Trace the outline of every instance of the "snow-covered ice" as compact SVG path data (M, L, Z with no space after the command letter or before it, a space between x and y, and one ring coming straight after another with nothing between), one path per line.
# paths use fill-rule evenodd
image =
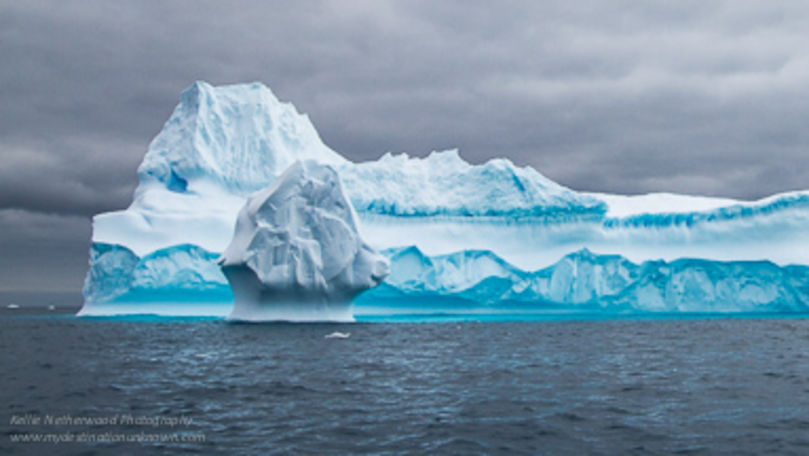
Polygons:
M503 217L511 219L546 217L557 219L572 215L578 217L584 214L603 214L608 207L601 201L591 196L572 191L548 179L530 167L519 168L507 159L495 159L478 166L471 165L462 159L457 150L433 152L423 159L402 154L398 155L386 154L376 161L355 164L349 163L341 167L341 175L348 190L355 208L362 213L396 216L435 217Z

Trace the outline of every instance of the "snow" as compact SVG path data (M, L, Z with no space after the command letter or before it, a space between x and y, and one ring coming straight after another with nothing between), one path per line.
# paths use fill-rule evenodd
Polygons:
M586 193L591 196L605 202L607 206L606 219L619 222L626 220L642 219L649 216L658 216L657 219L666 219L683 221L709 218L713 220L724 218L753 215L785 209L809 207L809 192L803 191L794 191L774 195L754 201L744 201L732 199L673 194L669 193L653 193L642 195L621 195L598 193Z
M433 152L424 159L410 157L406 154L394 155L386 154L377 161L345 165L340 168L341 175L355 208L358 212L400 216L419 216L500 217L516 218L562 216L575 216L583 214L602 214L606 209L604 203L595 198L574 192L553 182L529 167L519 168L507 159L495 159L478 166L471 165L462 159L456 149L440 152Z
M234 306L229 318L239 320L278 320L293 321L324 320L351 321L350 302L355 295L378 284L388 273L388 261L364 243L359 235L355 213L345 194L336 170L332 167L311 161L295 162L270 186L250 197L239 214L233 239L219 260L234 292Z
M643 214L674 213L684 213L708 211L724 207L740 204L740 201L726 198L715 198L667 193L653 193L641 195L621 195L601 193L589 193L590 196L605 202L608 208L607 217L619 218Z
M244 202L244 198L234 196L227 193L209 193L177 194L157 185L141 184L137 190L133 204L127 210L98 214L93 219L93 243L124 245L139 256L145 255L157 250L180 244L192 244L213 252L222 252L233 235L233 224L239 209Z

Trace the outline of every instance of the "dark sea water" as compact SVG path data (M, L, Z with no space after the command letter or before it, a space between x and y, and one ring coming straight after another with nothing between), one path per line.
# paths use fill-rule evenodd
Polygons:
M809 454L809 318L626 319L579 321L512 321L370 322L347 325L313 324L229 324L219 320L77 319L61 310L0 309L0 397L3 413L1 454L499 454ZM38 433L109 440L101 443L15 443L11 440ZM118 423L75 424L86 416ZM324 338L334 331L351 332L348 339ZM155 442L108 442L137 437ZM32 423L49 417L62 423Z

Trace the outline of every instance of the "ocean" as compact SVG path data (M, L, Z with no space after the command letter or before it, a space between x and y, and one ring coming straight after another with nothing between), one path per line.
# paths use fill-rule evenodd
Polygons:
M0 402L4 408L0 454L356 454L809 454L809 319L802 316L791 318L735 318L699 316L688 318L550 318L521 321L509 318L465 317L387 321L383 318L351 324L235 324L215 319L104 318L84 319L73 317L76 307L0 309L0 351L2 371ZM350 333L347 338L325 337L335 332Z

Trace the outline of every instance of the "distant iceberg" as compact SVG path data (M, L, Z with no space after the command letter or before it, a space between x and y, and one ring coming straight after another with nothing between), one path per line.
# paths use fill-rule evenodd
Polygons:
M360 308L373 300L390 303L393 295L422 300L438 296L459 300L458 305L552 304L641 311L791 311L806 306L806 278L801 265L809 265L809 192L790 192L752 202L669 194L629 196L577 192L554 182L534 170L500 158L476 165L465 162L457 151L434 152L424 158L387 154L375 161L353 164L324 144L308 117L258 83L215 87L200 81L188 88L163 129L152 142L138 170L139 184L129 208L94 216L89 270L84 287L85 303L82 314L130 313L139 309L162 314L228 314L234 297L216 260L232 240L238 213L252 193L270 186L287 168L304 159L335 168L357 217L359 234L372 249L386 251L392 262L391 276L356 300ZM573 259L590 255L599 260L590 267L588 261ZM412 283L401 278L417 274Z

